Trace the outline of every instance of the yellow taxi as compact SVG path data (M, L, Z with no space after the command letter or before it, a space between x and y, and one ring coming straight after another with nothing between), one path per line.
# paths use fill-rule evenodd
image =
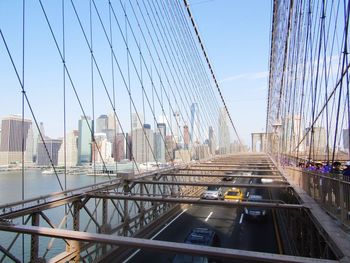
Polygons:
M224 195L224 200L226 201L230 201L237 202L242 201L243 197L243 195L242 191L238 188L237 188L234 187L227 190Z

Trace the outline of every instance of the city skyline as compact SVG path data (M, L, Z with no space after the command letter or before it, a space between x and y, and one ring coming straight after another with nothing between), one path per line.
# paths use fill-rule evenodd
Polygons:
M113 119L113 115L101 114L97 119L93 120L88 116L82 116L77 122L76 128L57 138L53 138L44 132L47 126L42 122L39 123L39 129L33 126L32 120L28 119L24 120L28 125L25 135L26 144L24 147L26 163L35 163L42 166L48 166L52 164L61 166L65 164L68 166L74 166L95 163L109 163L121 161L124 159L130 159L129 151L132 151L135 162L139 163L152 162L166 163L176 158L184 160L188 160L207 157L216 153L217 149L217 137L216 133L220 133L220 128L215 132L212 126L206 127L192 127L193 134L200 129L206 129L205 135L199 139L199 134L195 136L191 135L190 130L186 123L181 123L180 118L180 114L174 114L175 123L176 127L171 130L176 133L171 134L170 126L165 123L158 122L154 128L151 124L143 123L138 123L135 112L133 120L135 120L131 128L132 130L125 133L120 133L119 128ZM15 134L16 141L20 141L22 122L22 117L17 115L1 116L1 137L5 142L8 135ZM15 121L16 125L11 125L18 128L9 132L6 131L6 124L9 119ZM21 162L21 151L17 151L16 158L11 161L2 161L3 164L14 162ZM196 112L192 113L192 123L200 124L195 119ZM220 115L218 118L220 123L227 120L220 120ZM4 156L4 149L0 153ZM160 121L167 118L159 118ZM94 137L91 136L94 129ZM0 139L0 146L3 147Z
M205 43L212 62L215 67L215 72L224 97L229 98L226 102L241 137L245 143L249 143L250 133L260 131L265 128L266 107L264 103L267 93L268 54L264 51L269 48L269 37L271 5L256 0L249 4L240 3L224 0L224 4L218 5L209 1L205 3L195 4L191 7L200 33ZM33 64L37 67L26 67L25 90L37 119L47 124L47 133L56 139L63 134L63 103L53 100L45 100L41 98L63 98L62 71L50 35L43 36L39 33L47 31L47 26L41 18L42 14L35 12L31 9L27 9L28 21L27 25L31 30L31 34L26 35L26 42L29 47L25 57L25 65ZM95 84L91 85L90 76L85 74L90 71L90 59L85 58L84 54L88 52L81 34L76 32L77 23L73 23L72 29L67 29L66 36L75 35L67 45L67 54L74 54L81 59L75 60L70 58L68 67L72 72L73 80L86 115L97 118L99 114L111 112L113 106L109 103L96 103L92 109L91 87L94 86L95 101L106 101L106 95L103 90L101 81L95 72ZM3 62L0 69L3 73L2 86L9 87L6 92L7 99L2 102L3 106L0 110L0 116L22 112L18 83L8 66L8 60L3 48L0 48L0 56ZM112 85L116 90L115 108L124 130L131 126L128 114L124 114L125 109L130 109L130 104L127 92L120 80L115 81L114 86L111 79L108 75L104 80L111 97L115 96L112 91ZM10 43L21 43L21 36L13 33L17 30L7 31L8 21L12 21L12 27L18 29L21 24L21 15L5 2L0 4L2 10L7 12L0 12L0 21L4 26L4 33ZM78 118L82 113L70 84L66 82L66 108L67 130L73 130L75 126L74 120ZM104 47L105 41L94 40L95 54L100 54L106 62L108 49ZM140 89L140 84L137 80L137 76L133 72L130 76L130 81L134 95L136 89ZM142 96L134 96L137 111L142 113ZM153 123L153 117L150 112L150 107L146 104L146 123ZM58 3L51 2L44 5L52 11L61 9ZM21 53L13 53L15 65L20 68ZM144 85L147 92L152 89L149 79L144 79ZM225 26L228 22L232 24L242 23L243 27L229 28ZM38 59L33 55L38 52L43 55L41 64L34 62ZM155 117L164 114L159 106L155 106ZM26 118L32 117L26 104L24 111ZM82 3L76 6L83 10L87 10L89 6ZM32 42L37 38L41 39L41 43L33 47ZM243 15L249 11L254 19L249 19ZM51 22L59 24L55 17L50 15ZM154 81L155 85L160 86L159 76ZM181 115L190 115L190 110L186 109ZM212 87L213 95L218 96L216 89ZM169 117L175 113L164 110ZM242 46L248 47L245 52L240 51ZM251 111L252 105L260 111ZM103 69L111 66L103 63ZM223 33L217 32L217 28L221 28ZM122 65L126 64L126 59L122 59ZM41 79L33 77L39 74ZM255 5L254 9L250 8L251 4ZM234 37L240 33L242 37ZM221 19L216 19L219 13ZM55 121L50 117L55 115ZM230 132L233 138L232 126ZM248 120L255 119L254 123ZM240 112L245 112L244 117ZM73 17L68 19L75 21ZM259 19L259 23L253 22ZM179 100L179 106L183 106ZM48 67L43 65L53 65Z

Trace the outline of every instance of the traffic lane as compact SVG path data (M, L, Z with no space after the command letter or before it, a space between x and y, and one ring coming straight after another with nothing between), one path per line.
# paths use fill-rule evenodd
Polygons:
M267 214L264 218L256 219L252 218L248 218L244 213L244 208L240 208L238 212L240 215L240 220L237 226L238 228L236 232L238 238L234 237L232 238L233 244L233 248L261 252L278 253L278 249L277 245L275 229L277 227L274 220L272 210L267 210ZM261 195L263 199L270 200L270 194L268 188L247 188L245 192L245 198L247 198L251 195ZM261 180L257 178L253 178L248 182L253 184L257 184L261 183Z
M191 205L186 212L181 215L175 222L167 227L163 232L158 235L155 239L182 243L192 228L201 227L213 229L218 235L221 241L221 247L255 251L277 253L272 217L271 214L267 215L267 222L249 222L244 219L243 209L237 208L231 208L216 206ZM171 262L175 255L173 254L150 251L141 251L127 262ZM251 194L262 194L264 199L270 199L265 189L259 189L250 188L246 189L242 189L245 198ZM232 188L237 183L259 183L257 178L238 178L232 181ZM234 261L227 261L223 260L223 262L241 262L240 260ZM226 187L223 192L228 189Z
M264 220L251 219L245 218L242 210L240 218L244 219L239 221L237 227L234 231L234 235L231 239L232 244L232 248L252 251L274 253L278 253L277 244L275 236L275 228L271 211L269 211Z
M190 205L188 210L180 216L162 232L153 239L183 243L189 232L194 228L200 227L212 229L216 232L220 239L221 243L221 247L229 247L230 243L229 239L233 234L235 226L235 221L237 214L237 208L231 208L216 206ZM127 262L134 262L132 263L141 262L172 262L172 260L175 256L175 254L164 253L158 252L142 250Z

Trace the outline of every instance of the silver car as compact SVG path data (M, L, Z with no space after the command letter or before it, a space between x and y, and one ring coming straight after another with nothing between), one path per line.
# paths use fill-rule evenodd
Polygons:
M208 186L208 187L206 191L202 193L201 198L204 199L217 200L222 198L223 193L221 188L217 186Z

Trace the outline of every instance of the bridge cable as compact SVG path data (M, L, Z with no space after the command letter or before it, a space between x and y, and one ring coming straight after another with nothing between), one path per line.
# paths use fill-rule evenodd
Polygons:
M188 5L187 0L183 0L185 5L187 9L188 14L191 21L196 34L202 50L204 55L210 71L215 84L217 89L219 93L225 109L227 116L228 116L235 133L239 142L242 147L243 145L240 139L235 126L233 122L230 114L227 107L224 99L217 81L211 65L206 52L204 48L203 43L200 37L197 27L195 23Z

